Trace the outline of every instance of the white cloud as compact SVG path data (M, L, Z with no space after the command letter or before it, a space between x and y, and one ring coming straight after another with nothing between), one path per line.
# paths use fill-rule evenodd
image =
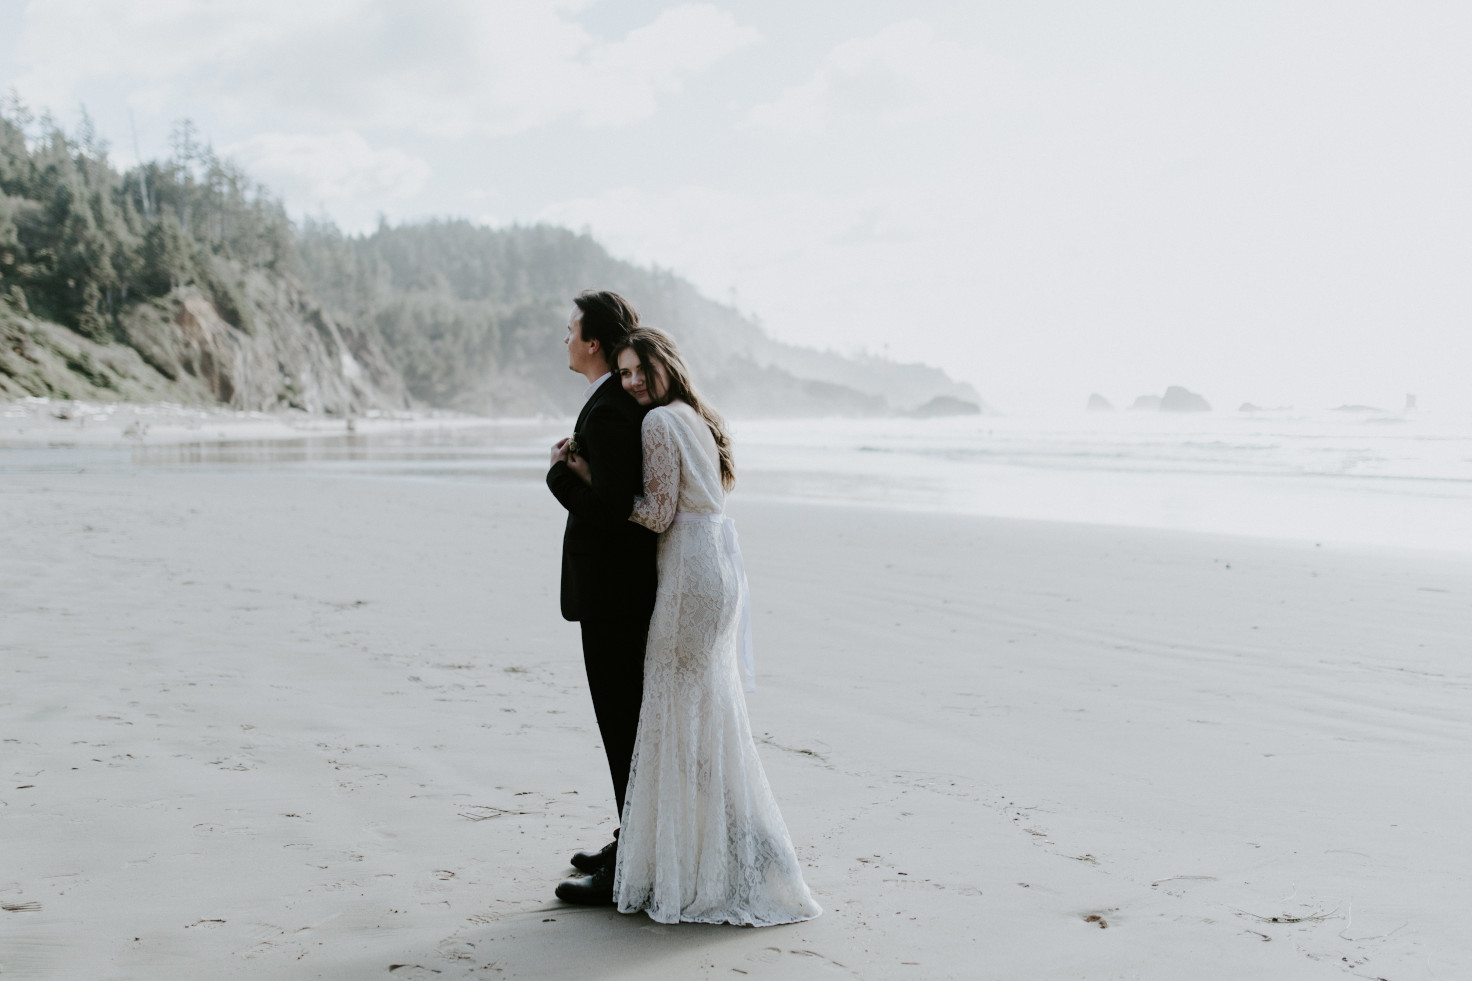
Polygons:
M145 4L120 0L34 0L27 9L16 50L27 64L15 84L31 102L59 107L74 106L89 83L100 80L129 91L129 102L139 111L180 113L195 105L238 126L320 130L331 128L398 130L456 137L474 133L511 134L569 119L591 124L619 123L651 115L663 98L723 58L758 39L757 33L709 3L675 5L620 40L594 38L575 20L578 4L521 0L447 0L410 9L391 0L165 0Z
M586 121L609 124L652 114L656 95L680 91L684 79L700 72L743 47L761 40L758 31L737 25L733 17L709 4L689 4L664 11L652 23L630 32L622 41L591 49L586 65L588 92L592 97L585 110Z
M223 154L240 162L249 173L266 181L300 212L320 206L364 199L403 199L420 192L432 171L426 162L394 148L374 148L358 133L307 134L274 132L261 134L223 149Z
M68 106L86 81L95 78L177 93L204 69L241 63L281 42L285 37L333 26L352 4L343 2L305 4L282 0L200 2L196 0L156 0L139 4L124 0L32 0L26 9L17 52L28 61L28 69L16 83L22 91L42 104Z
M753 107L747 117L752 124L798 133L819 131L832 120L857 119L891 121L942 116L970 109L980 101L1013 84L1008 66L936 36L932 27L917 19L891 25L870 37L852 39L835 46L809 80L787 90L771 102Z

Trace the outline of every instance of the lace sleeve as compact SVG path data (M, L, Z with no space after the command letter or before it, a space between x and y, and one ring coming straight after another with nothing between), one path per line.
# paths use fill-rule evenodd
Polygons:
M673 522L679 497L680 453L675 440L675 434L660 408L646 414L642 427L644 494L635 500L633 511L628 519L661 534Z

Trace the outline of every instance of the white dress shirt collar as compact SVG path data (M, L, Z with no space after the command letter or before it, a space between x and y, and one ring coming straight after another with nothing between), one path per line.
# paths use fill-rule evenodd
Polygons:
M583 402L586 406L587 402L603 383L611 377L612 373L610 370L591 383L584 393Z

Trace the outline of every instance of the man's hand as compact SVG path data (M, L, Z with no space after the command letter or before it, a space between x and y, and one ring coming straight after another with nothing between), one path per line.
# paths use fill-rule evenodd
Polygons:
M642 480L640 433L637 417L617 406L593 404L570 439L559 440L552 448L547 484L554 496L575 517L610 530L625 527ZM594 479L589 480L577 461L581 461Z
M565 459L569 469L586 483L591 486L591 471L587 459L584 457L573 455L567 455Z

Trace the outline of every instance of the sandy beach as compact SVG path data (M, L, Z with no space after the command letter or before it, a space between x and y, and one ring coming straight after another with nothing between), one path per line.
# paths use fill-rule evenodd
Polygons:
M613 826L611 794L583 681L576 629L557 617L556 586L562 511L531 481L443 481L270 472L135 471L0 477L0 736L3 748L0 976L20 978L599 978L1448 979L1472 976L1472 855L1465 840L1472 803L1472 556L1141 530L732 499L753 588L759 690L747 698L769 776L824 914L814 922L761 930L653 924L644 917L563 906L551 897L572 849L603 844Z

